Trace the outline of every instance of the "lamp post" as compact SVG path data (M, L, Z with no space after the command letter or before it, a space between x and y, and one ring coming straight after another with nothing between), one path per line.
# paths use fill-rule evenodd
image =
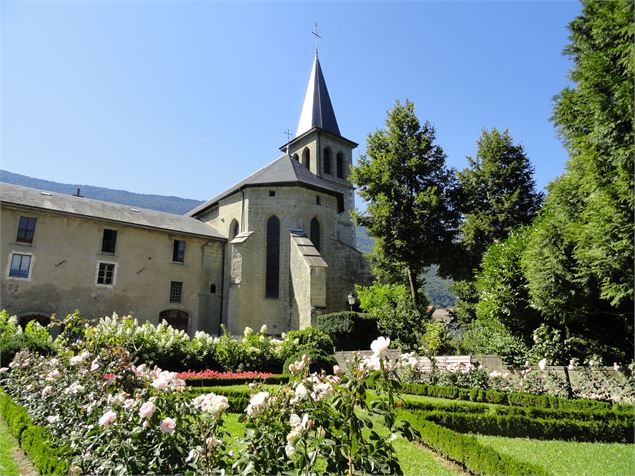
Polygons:
M353 310L353 306L355 305L356 301L356 299L353 293L352 292L348 294L347 299L350 309L351 313Z

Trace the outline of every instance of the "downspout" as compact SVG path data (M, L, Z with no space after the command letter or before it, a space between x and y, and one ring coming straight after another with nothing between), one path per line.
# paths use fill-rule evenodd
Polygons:
M239 228L240 232L244 231L244 209L245 199L244 190L241 190L241 196L242 194L241 203L241 220L239 226Z

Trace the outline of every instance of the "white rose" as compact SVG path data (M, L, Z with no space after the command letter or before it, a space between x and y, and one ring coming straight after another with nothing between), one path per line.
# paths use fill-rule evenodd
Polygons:
M99 425L103 427L106 427L113 423L116 419L117 415L114 411L110 410L110 411L105 412L99 420Z
M539 365L540 370L545 370L547 364L547 360L545 357L538 362L538 367Z
M140 418L144 419L148 419L152 417L157 408L152 402L148 401L141 406L141 407L139 411Z
M379 337L379 338L372 342L370 347L373 352L378 355L380 355L384 353L388 348L390 344L390 339L382 336Z

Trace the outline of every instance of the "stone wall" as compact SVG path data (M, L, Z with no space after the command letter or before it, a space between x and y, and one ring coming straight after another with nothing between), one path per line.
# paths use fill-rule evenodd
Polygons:
M370 271L369 265L363 254L354 248L336 239L331 239L331 245L332 253L326 260L329 267L327 271L327 312L334 312L348 309L347 297L349 293L354 292L354 284L369 285L372 277Z

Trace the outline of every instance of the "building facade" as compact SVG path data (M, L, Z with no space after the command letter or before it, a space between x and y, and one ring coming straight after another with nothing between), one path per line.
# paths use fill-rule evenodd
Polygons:
M0 185L2 263L7 264L0 285L0 306L25 321L56 313L62 315L79 309L84 316L95 318L117 312L155 323L164 320L191 333L200 330L215 334L223 323L232 334L239 334L245 326L258 327L265 323L273 334L314 325L318 314L345 309L354 284L370 280L367 263L355 246L355 228L349 215L354 206L354 191L348 180L355 143L341 136L316 53L296 137L282 147L283 155L257 172L183 216L164 213L5 184Z

